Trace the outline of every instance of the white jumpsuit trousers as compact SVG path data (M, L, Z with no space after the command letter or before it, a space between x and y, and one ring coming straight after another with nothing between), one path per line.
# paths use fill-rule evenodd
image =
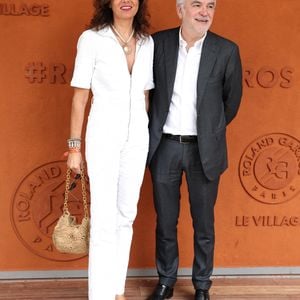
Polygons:
M140 122L142 111L131 112L131 122L127 129L127 116L122 116L122 112L114 112L115 121L118 122L115 129L102 133L102 130L97 130L98 126L89 124L86 141L87 145L86 155L90 179L91 201L91 221L89 267L89 300L107 300L114 299L115 295L124 293L126 276L132 237L132 225L137 213L137 204L145 168L145 164L148 148L148 131L142 128L148 121ZM103 121L109 121L109 113ZM93 137L99 134L98 139Z

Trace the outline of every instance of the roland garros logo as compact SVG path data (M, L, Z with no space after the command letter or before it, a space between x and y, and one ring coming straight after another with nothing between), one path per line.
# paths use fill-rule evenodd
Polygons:
M300 191L300 141L290 135L279 133L266 135L258 138L249 145L244 152L241 158L239 166L239 174L242 185L247 193L253 198L258 201L267 204L279 204L287 201L295 197Z
M12 200L11 211L11 219L14 230L19 239L27 249L37 255L50 260L61 261L69 261L79 259L83 255L71 255L59 253L54 247L52 241L52 234L54 227L62 213L64 198L66 171L66 161L57 161L42 165L31 172L23 179L17 188ZM82 222L83 208L81 193L81 185L80 180L76 180L76 188L69 193L69 209L72 215L76 216L78 221Z

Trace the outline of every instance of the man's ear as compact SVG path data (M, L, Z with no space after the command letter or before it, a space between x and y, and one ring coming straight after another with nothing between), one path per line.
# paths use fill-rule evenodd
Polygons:
M176 8L177 14L180 19L182 19L182 11L183 9L181 5L177 5Z

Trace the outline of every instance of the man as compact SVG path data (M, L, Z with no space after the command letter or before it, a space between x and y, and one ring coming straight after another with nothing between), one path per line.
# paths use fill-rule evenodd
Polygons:
M214 238L214 209L220 174L227 168L226 127L236 115L240 103L242 91L242 75L240 57L238 47L232 42L208 31L212 23L216 6L216 0L177 0L177 12L181 22L181 27L156 33L153 37L155 46L154 61L154 77L155 83L150 106L150 146L148 160L152 177L155 207L157 215L156 242L156 263L159 276L159 283L149 299L155 300L172 298L173 288L176 281L178 265L177 223L179 214L180 188L183 172L186 176L189 193L189 199L194 231L194 257L192 278L195 289L195 300L209 300L210 277L213 270Z

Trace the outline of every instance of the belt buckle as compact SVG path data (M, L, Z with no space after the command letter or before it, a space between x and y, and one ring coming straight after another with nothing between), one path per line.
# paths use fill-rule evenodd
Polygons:
M186 142L182 141L182 136L180 134L179 139L180 144L188 144L188 142Z

